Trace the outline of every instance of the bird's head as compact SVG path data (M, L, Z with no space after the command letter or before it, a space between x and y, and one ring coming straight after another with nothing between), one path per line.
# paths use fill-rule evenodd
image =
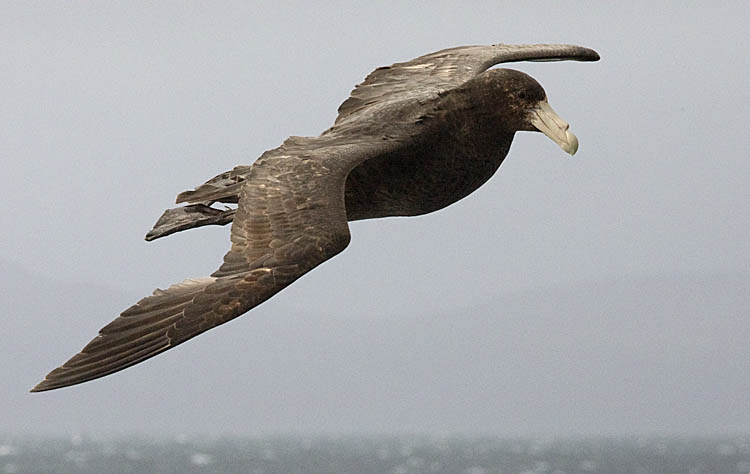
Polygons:
M482 102L490 106L493 113L503 128L510 131L538 131L543 133L560 146L566 152L574 156L578 148L578 139L569 129L569 124L558 115L549 105L545 91L539 83L527 74L511 69L491 69L481 74L464 85L473 89L481 98Z

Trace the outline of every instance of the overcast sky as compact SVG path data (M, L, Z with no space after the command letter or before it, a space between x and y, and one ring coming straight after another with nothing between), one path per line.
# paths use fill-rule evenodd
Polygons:
M724 7L636 1L627 5L567 2L544 7L537 2L290 2L201 4L126 2L117 8L96 2L5 2L0 22L0 144L2 311L5 328L0 347L0 400L12 408L3 417L0 432L73 432L345 433L398 432L527 433L718 432L750 430L750 370L748 296L750 285L750 168L747 111L750 95L746 28L750 10L745 2L723 2ZM148 243L142 237L177 194L279 145L288 135L316 135L329 126L352 87L374 68L454 45L571 42L596 49L603 58L599 63L518 63L508 66L532 74L546 89L551 105L568 122L582 145L573 159L541 134L519 133L499 173L470 197L428 216L353 222L350 248L247 315L137 367L91 383L51 393L27 394L28 389L78 350L123 309L158 287L215 271L228 247L228 228L202 228Z

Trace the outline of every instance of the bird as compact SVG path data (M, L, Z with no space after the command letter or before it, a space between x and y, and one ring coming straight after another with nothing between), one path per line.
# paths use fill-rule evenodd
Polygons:
M453 47L373 70L340 106L333 125L316 137L291 136L277 148L264 152L253 164L238 166L178 195L175 203L184 205L165 211L145 238L152 240L199 226L231 224L231 246L219 268L211 276L185 280L143 298L108 324L81 350L30 390L37 393L90 381L133 366L239 316L273 296L312 269L344 250L350 241L349 221L395 216L416 216L441 209L472 193L495 173L507 155L516 131L539 131L572 155L578 150L578 140L549 104L545 90L533 77L513 69L493 68L496 64L524 61L598 61L599 53L589 48L563 44L494 45ZM214 204L237 204L217 209Z

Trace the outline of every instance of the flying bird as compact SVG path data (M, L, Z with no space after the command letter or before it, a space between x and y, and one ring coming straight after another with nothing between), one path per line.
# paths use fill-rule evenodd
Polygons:
M187 279L142 299L106 326L85 347L31 390L35 392L62 388L108 375L146 360L208 330L233 319L265 301L309 271L344 250L351 239L347 221L393 216L416 216L444 208L473 192L493 175L504 160L516 131L541 131L572 156L579 145L568 124L553 111L543 88L530 76L512 69L489 69L496 64L521 61L598 61L597 52L578 46L553 44L527 45L499 45L467 46L446 49L372 71L340 106L334 124L317 137L290 137L279 147L262 154L252 165L239 166L177 196L177 203L187 204L164 212L146 237L146 241L203 225L224 225L231 222L231 247L219 269L207 278ZM214 208L214 203L237 203L237 208Z

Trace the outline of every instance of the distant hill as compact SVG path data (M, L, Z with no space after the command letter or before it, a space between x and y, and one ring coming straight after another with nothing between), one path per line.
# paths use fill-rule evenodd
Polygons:
M39 372L53 368L49 366L50 354L74 351L80 349L81 345L96 334L93 325L98 321L103 323L112 318L112 307L125 306L131 298L114 290L87 282L72 282L60 281L33 273L14 263L0 259L0 309L2 313L3 339L0 361L0 369L4 377L2 392L29 388L13 385L22 381L29 382L44 374ZM82 334L80 327L90 327L93 333Z
M380 318L343 307L337 315L288 311L280 297L258 308L250 315L218 328L140 366L96 382L47 394L26 393L45 373L69 357L96 334L96 330L137 299L97 285L56 281L0 260L3 281L0 301L3 317L0 396L5 405L15 407L4 418L0 431L62 432L86 430L96 432L323 433L449 432L514 434L537 433L719 432L750 430L750 348L749 275L673 276L612 280L504 294L430 315L417 307L404 308L403 314Z

